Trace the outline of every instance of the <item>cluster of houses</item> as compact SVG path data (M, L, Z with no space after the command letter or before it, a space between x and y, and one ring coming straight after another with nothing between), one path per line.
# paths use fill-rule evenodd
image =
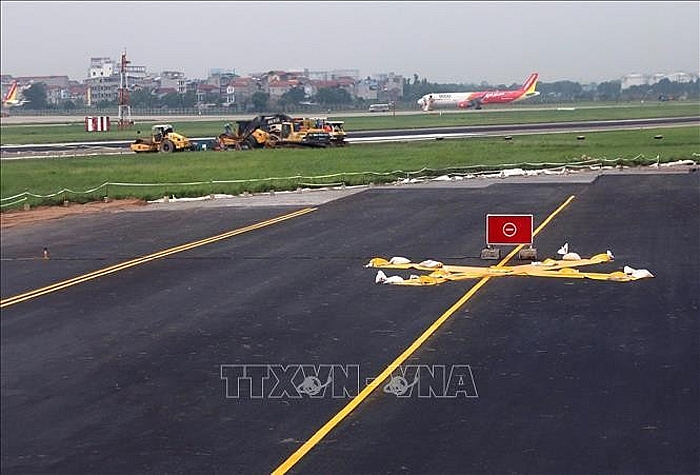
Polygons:
M119 104L120 92L128 91L131 98L138 91L146 91L158 101L169 95L188 96L194 107L203 108L217 106L230 107L232 112L249 112L254 106L252 98L257 93L265 93L269 105L278 105L289 91L296 90L294 97L301 98L299 91L303 91L303 98L298 102L311 104L313 99L321 89L339 89L345 91L352 101L363 102L395 103L403 100L404 78L400 75L390 73L361 78L358 70L352 69L325 71L312 71L305 69L290 71L269 71L241 76L232 71L212 69L206 79L189 79L181 71L163 71L158 74L149 73L146 67L131 65L123 56L119 62L107 57L95 57L91 59L86 78L81 81L70 80L68 76L14 77L6 74L1 77L3 96L13 82L17 82L21 90L35 83L43 83L48 105L59 106L71 103L77 107L88 107ZM664 79L680 83L697 81L697 74L679 73L650 75L632 74L621 77L621 89L642 85L652 85Z
M126 89L131 92L145 89L159 98L173 93L182 94L194 93L198 105L204 106L208 103L244 110L250 107L252 96L257 92L267 93L269 102L273 104L289 91L296 88L304 91L305 98L313 98L322 88L338 88L344 90L354 100L389 102L400 100L403 95L403 77L394 73L382 74L373 77L359 78L359 70L311 71L307 69L295 71L269 71L242 77L231 71L217 69L211 70L207 79L188 79L183 72L175 71L164 71L159 74L148 73L146 67L129 65L125 68L110 58L92 58L86 79L82 81L71 80L66 76L13 77L9 75L1 76L3 92L16 80L21 88L35 83L43 82L47 95L47 104L60 105L69 101L75 104L88 107L105 103L117 104L121 88L126 84Z

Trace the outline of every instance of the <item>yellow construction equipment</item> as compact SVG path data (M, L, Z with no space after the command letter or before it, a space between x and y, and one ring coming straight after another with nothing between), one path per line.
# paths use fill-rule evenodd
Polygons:
M320 127L315 127L311 120L300 118L293 118L270 127L270 135L266 146L271 147L308 147L321 148L329 146L331 141L331 137L329 133Z
M192 150L193 144L187 137L174 131L173 125L167 124L160 124L152 126L151 137L147 139L138 138L135 142L130 145L131 150L137 153L159 152L170 153L177 151Z
M240 150L260 148L291 147L315 147L322 148L331 144L331 135L322 129L311 128L304 125L304 119L294 119L284 114L276 114L267 116L258 116L251 120L237 120L237 129L234 133L230 124L226 124L224 133L218 136L218 148L223 150L230 149Z
M326 131L330 136L330 145L337 146L347 145L345 140L347 135L344 129L344 121L330 120L325 117L311 117L313 118L301 119L293 119L297 121L302 121L303 125L303 129L309 130L312 129Z

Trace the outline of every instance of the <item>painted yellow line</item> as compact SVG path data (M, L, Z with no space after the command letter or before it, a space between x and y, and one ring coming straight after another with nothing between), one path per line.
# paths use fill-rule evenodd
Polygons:
M69 287L142 264L161 258L216 242L241 234L266 227L283 221L298 217L316 210L318 208L305 208L298 211L230 231L222 234L163 250L95 271L18 295L4 299L0 301L0 309L12 305Z
M572 195L565 201L544 220L533 232L533 237L535 237L550 221L572 202L576 195ZM513 249L496 267L502 267L520 251L525 245L519 245Z
M333 429L356 408L376 389L434 333L443 323L461 307L482 287L489 281L491 277L483 277L433 323L405 350L392 362L354 398L327 422L300 447L278 466L271 474L276 475L284 474L288 471L313 448ZM574 199L573 194L554 211L538 226L533 235L537 234ZM503 267L524 246L520 245L515 248L503 259L499 263L497 267Z

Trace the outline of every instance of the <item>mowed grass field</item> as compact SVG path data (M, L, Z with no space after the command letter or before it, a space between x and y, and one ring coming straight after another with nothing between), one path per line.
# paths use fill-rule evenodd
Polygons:
M420 141L407 143L355 144L339 148L315 149L271 149L217 152L208 151L183 153L3 160L0 178L4 210L18 207L8 198L27 192L43 196L27 198L31 205L61 203L65 199L76 202L125 197L152 199L164 196L193 197L216 193L239 194L245 191L293 190L299 187L345 184L350 185L387 182L420 176L437 176L449 173L472 173L503 168L534 168L541 164L573 164L591 159L612 160L629 165L690 159L697 160L700 155L700 131L697 126L591 132L585 134L585 140L576 139L582 134L568 133L533 135L515 135L512 140L496 137Z
M384 113L376 115L356 116L328 115L329 118L345 121L345 127L348 132L356 131L423 128L526 123L565 122L695 116L700 116L700 105L696 102L656 102L645 104L628 104L616 106L605 105L597 107L590 106L580 107L555 107L545 110L530 108L489 109L450 113L433 112L429 113L401 114ZM0 144L40 144L64 142L77 142L111 140L135 140L138 130L143 135L149 135L151 126L157 123L171 123L177 131L191 138L214 137L222 133L225 120L202 120L189 121L167 120L137 122L130 130L120 130L114 125L109 132L85 132L83 124L78 122L53 124L29 124L7 125L0 122Z

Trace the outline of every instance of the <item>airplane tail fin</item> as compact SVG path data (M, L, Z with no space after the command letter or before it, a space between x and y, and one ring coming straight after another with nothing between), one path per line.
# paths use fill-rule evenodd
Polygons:
M17 81L13 81L4 98L3 99L3 104L15 102L17 99Z
M533 72L527 79L523 85L522 89L527 95L531 95L536 92L535 89L537 84L538 78L538 72Z

